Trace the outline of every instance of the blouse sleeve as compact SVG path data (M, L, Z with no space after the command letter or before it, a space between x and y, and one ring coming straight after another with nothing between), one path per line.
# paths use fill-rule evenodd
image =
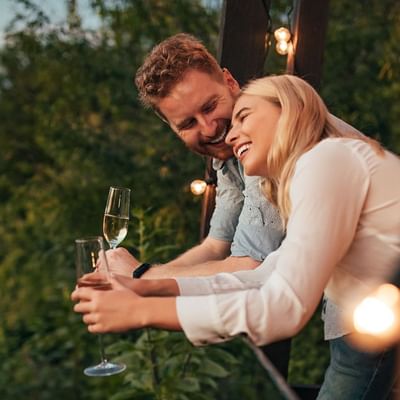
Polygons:
M294 335L301 329L311 316L319 302L324 289L332 273L334 267L344 255L351 244L369 187L369 173L363 161L352 149L341 142L328 139L316 146L298 160L290 189L290 195L292 207L285 240L277 251L270 254L256 270L244 273L222 274L203 279L202 289L189 296L189 289L194 281L190 279L176 279L183 295L177 298L177 307L178 317L185 333L191 342L196 345L220 342L239 334L246 334L257 344L263 344Z

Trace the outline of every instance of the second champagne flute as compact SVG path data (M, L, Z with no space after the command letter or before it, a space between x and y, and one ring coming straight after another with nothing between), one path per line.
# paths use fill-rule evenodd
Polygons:
M111 249L114 249L123 241L127 234L129 218L130 200L130 188L114 187L110 187L103 220L103 233Z
M76 256L76 263L77 283L79 287L91 287L98 290L107 290L111 289L111 284L108 279L108 266L102 237L89 237L75 240ZM102 340L102 335L98 335L100 350L101 361L99 364L89 367L84 370L85 375L90 376L107 376L116 374L125 370L126 366L123 364L111 362L107 360L104 351Z

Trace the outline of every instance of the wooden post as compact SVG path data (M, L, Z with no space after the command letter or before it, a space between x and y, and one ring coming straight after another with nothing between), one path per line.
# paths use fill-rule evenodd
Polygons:
M288 55L287 72L298 76L302 78L312 85L317 91L320 86L322 74L324 47L328 21L329 0L294 0L294 11L292 19L293 52Z
M224 0L221 18L220 36L218 55L218 60L221 66L229 69L241 86L250 79L262 76L264 67L265 57L265 38L268 27L268 13L270 6L270 0Z
M224 0L222 8L220 28L219 45L217 58L221 66L228 68L240 85L246 83L249 79L262 76L265 58L265 37L268 26L268 17L267 8L269 11L270 0ZM209 230L209 224L215 204L215 185L207 185L203 199L200 229L200 239L204 239L207 235ZM206 174L206 179L210 178L215 180L215 173L211 167L211 160L207 159Z
M212 157L206 157L206 164L205 179L207 186L204 194L203 195L202 207L200 225L200 240L204 239L208 234L210 226L210 221L215 205L216 185L217 181L216 177L216 173L212 167Z

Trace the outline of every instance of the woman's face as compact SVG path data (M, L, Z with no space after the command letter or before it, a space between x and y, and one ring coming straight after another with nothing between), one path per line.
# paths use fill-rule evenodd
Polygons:
M226 138L226 142L233 147L234 154L242 164L247 175L268 176L267 165L267 155L274 140L277 124L281 114L281 109L274 104L258 96L250 95L243 95L238 98L233 110L232 123L232 127Z

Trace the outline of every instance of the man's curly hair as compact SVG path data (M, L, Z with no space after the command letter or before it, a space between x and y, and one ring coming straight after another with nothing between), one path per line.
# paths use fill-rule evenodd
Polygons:
M183 79L184 75L188 70L192 69L207 73L214 76L218 80L222 80L222 71L216 60L209 52L200 40L191 35L185 33L181 33L170 37L154 47L141 66L136 73L135 81L139 94L139 99L146 107L150 107L157 110L157 102L164 97L168 96L173 87Z

